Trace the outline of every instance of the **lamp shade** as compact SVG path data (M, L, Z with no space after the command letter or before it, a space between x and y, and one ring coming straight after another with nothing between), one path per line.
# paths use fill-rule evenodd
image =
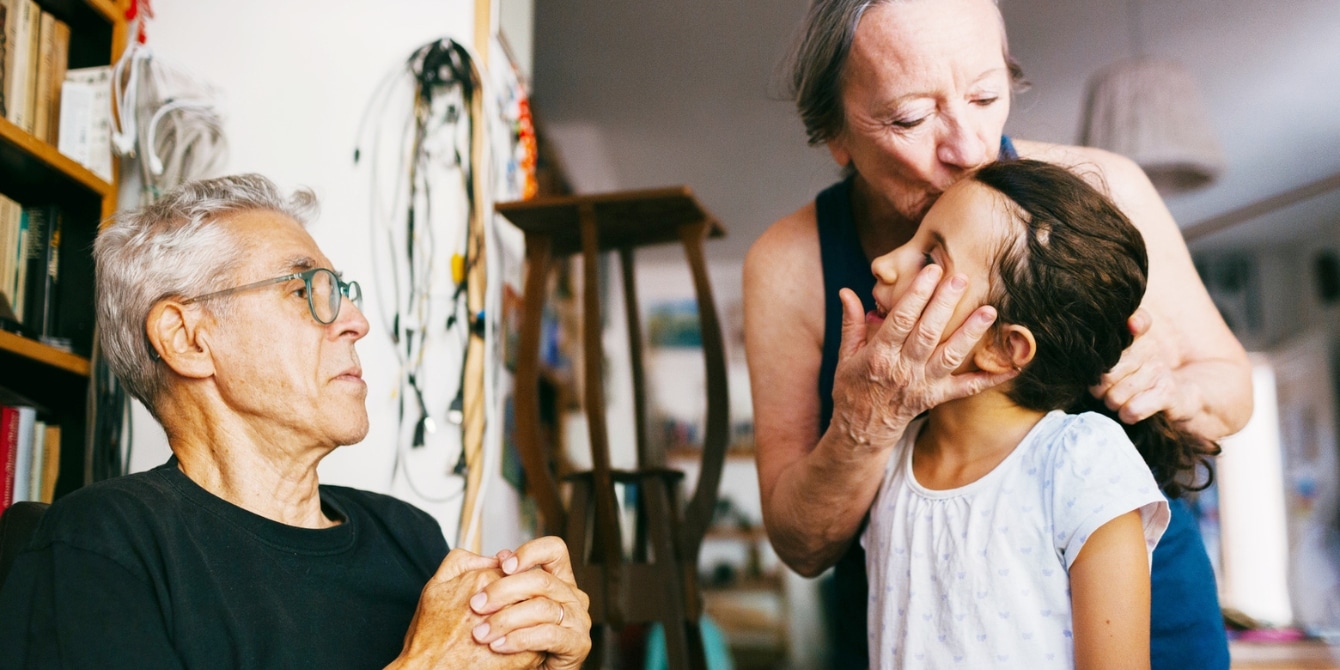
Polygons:
M1109 150L1128 157L1143 168L1159 191L1165 195L1194 189L1207 185L1220 174L1224 166L1222 150L1213 133L1201 96L1189 72L1176 63L1148 58L1137 58L1117 62L1098 72L1090 79L1081 140L1082 144Z

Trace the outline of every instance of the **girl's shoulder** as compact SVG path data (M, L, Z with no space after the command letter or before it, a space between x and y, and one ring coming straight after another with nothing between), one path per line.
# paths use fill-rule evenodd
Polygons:
M1045 460L1053 464L1072 461L1092 463L1109 461L1129 467L1148 468L1120 423L1110 417L1094 412L1070 414L1059 411L1053 411L1044 417L1035 430L1031 451L1034 459Z

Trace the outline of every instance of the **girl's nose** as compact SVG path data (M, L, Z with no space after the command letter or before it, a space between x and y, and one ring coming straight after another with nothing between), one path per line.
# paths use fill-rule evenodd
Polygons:
M896 264L895 253L891 252L878 257L873 261L871 266L872 272L878 283L888 284L891 285L897 282L898 276Z

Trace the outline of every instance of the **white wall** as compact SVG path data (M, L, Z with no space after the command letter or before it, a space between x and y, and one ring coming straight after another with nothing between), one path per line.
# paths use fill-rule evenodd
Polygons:
M392 493L433 512L453 544L459 522L461 479L448 474L459 452L459 438L443 434L415 453L403 452L416 487L427 495L417 495L401 474L393 478L397 439L397 360L381 314L387 274L376 270L371 252L370 179L366 160L356 167L352 158L363 114L379 84L419 46L443 36L470 45L474 37L474 0L400 0L377 2L298 0L160 0L154 3L155 18L148 24L148 44L158 58L189 71L221 92L231 156L226 172L262 172L284 188L311 187L322 201L322 216L310 229L317 242L338 267L363 285L371 333L358 346L369 391L370 432L363 443L339 449L321 464L321 481ZM522 540L516 498L495 476L489 485L482 549L489 552ZM161 463L168 454L161 430L142 409L135 415L132 469L141 470ZM445 369L428 377L436 395L452 393L459 381L458 371ZM407 117L388 114L381 121L398 129Z

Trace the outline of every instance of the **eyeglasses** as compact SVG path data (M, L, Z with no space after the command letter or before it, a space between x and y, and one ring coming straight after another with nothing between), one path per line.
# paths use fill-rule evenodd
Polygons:
M356 306L361 306L361 287L355 281L343 282L334 271L324 268L315 268L310 270L252 283L187 299L181 304L189 304L297 279L304 280L309 309L315 320L324 325L332 323L338 316L343 298L347 298Z

